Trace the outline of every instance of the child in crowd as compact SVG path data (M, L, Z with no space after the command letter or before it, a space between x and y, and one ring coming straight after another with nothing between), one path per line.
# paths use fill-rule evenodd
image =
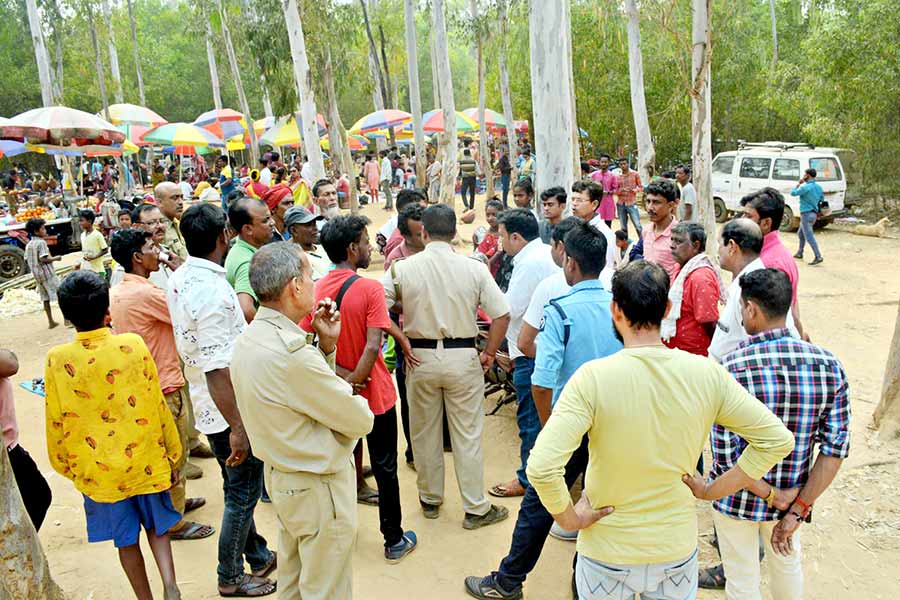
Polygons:
M499 248L499 228L498 219L499 215L503 210L503 205L497 198L493 198L485 204L485 217L488 224L489 228L484 234L482 239L476 243L476 256L488 263L492 276L496 276L498 270L500 266L500 256L503 252L498 252Z
M47 354L45 371L47 448L52 468L72 482L83 495L89 542L113 541L123 568L138 599L153 598L138 540L142 525L163 580L165 600L180 600L168 532L182 517L173 507L168 489L179 479L174 466L183 452L177 429L160 387L156 366L142 338L134 334L113 335L108 327L109 291L101 275L84 269L66 277L59 289L59 304L65 318L72 322L77 332L73 342L51 348Z
M106 275L106 269L104 263L104 256L108 254L108 245L102 234L95 228L94 224L96 217L94 211L87 209L79 211L79 224L82 230L80 238L83 256L82 269L89 269L102 275Z
M634 247L634 243L629 240L627 232L622 229L615 231L616 248L617 247L615 254L616 264L616 269L623 269L630 261L630 256L631 252Z
M52 263L62 260L61 256L52 257L47 243L45 239L47 237L46 222L42 219L29 219L25 228L31 239L25 247L25 258L36 284L36 289L40 295L48 321L48 326L51 330L59 325L53 319L50 302L57 300L57 293L59 282Z
M119 229L128 229L132 227L131 212L127 210L123 209L119 211L117 216L118 220L118 225Z

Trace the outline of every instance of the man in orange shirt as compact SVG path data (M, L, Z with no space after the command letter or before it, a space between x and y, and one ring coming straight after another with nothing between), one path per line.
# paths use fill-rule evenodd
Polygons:
M111 240L111 255L125 270L124 280L110 290L110 312L114 334L133 333L142 336L158 369L159 383L175 422L183 448L187 448L189 425L187 420L189 399L177 352L165 291L149 281L149 275L159 269L159 247L154 243L152 233L139 229L127 229L115 233ZM171 540L193 540L208 537L215 532L211 526L183 519L168 531ZM186 498L185 478L182 473L179 480L171 489L172 501L175 509L182 515L205 504L205 498ZM180 472L188 456L185 451L176 467Z

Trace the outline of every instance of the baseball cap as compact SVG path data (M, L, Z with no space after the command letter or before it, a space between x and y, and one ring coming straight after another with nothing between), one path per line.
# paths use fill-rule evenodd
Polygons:
M322 220L324 217L315 215L302 206L293 206L285 212L284 219L284 227L287 228L295 224L307 224L314 221Z

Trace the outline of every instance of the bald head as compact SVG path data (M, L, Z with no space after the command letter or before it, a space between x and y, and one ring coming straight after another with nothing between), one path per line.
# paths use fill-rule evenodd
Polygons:
M758 224L747 218L737 218L726 223L722 229L719 253L720 266L736 275L748 264L759 257L763 244L763 234Z
M180 218L183 210L183 194L180 186L172 182L166 181L158 184L154 189L154 198L161 212L167 219L172 220Z

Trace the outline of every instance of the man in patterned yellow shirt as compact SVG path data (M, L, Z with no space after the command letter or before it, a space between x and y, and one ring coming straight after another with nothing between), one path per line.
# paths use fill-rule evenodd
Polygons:
M160 388L156 366L143 340L135 334L113 335L105 325L108 318L109 292L101 275L84 269L65 278L58 292L60 310L77 330L74 342L52 348L47 355L45 372L47 445L52 467L71 480L84 497L89 542L114 540L122 565L138 598L152 597L138 540L142 525L164 582L166 600L180 599L167 531L182 519L171 503L169 488L179 479L174 466L183 452L173 418Z

